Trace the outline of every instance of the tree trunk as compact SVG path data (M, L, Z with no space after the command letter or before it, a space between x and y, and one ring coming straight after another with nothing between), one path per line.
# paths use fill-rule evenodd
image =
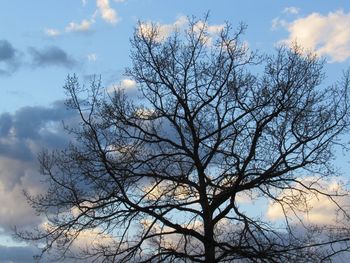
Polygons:
M207 216L205 221L204 224L205 238L205 242L204 246L205 250L205 262L210 263L214 263L215 261L215 252L214 235L213 226L211 216Z

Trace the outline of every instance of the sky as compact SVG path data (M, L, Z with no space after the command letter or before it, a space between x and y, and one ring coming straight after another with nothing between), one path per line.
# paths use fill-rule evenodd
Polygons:
M82 83L87 83L94 75L101 76L104 87L109 88L117 85L129 90L135 87L135 82L124 75L125 68L131 64L129 56L130 48L130 39L139 21L157 23L165 34L184 23L188 16L202 17L209 12L208 26L214 30L222 27L226 21L234 27L243 22L248 26L243 38L251 49L266 53L272 53L278 45L285 44L296 41L304 47L326 58L327 62L325 66L326 85L337 81L350 64L350 1L302 0L292 1L272 0L260 1L244 0L104 0L37 0L33 1L15 0L0 0L0 180L0 262L34 262L32 256L35 252L34 247L15 240L12 236L14 226L27 227L38 225L41 221L27 204L23 195L23 189L34 195L43 191L42 178L38 171L37 154L45 148L56 149L67 143L69 139L62 129L62 119L66 123L75 123L74 114L67 110L63 102L65 98L63 87L68 74L76 74ZM267 214L272 218L278 218L278 211L271 206ZM344 156L339 155L339 163L346 166Z

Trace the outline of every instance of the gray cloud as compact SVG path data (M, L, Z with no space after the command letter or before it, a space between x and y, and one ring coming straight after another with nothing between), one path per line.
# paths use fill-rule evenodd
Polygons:
M22 230L27 229L32 229L43 222L43 218L37 216L34 211L28 204L23 194L23 189L31 195L36 195L45 192L47 186L42 175L38 172L39 166L36 158L37 154L45 148L50 149L58 149L68 144L70 138L64 130L61 120L64 120L68 125L76 123L76 116L74 112L67 110L63 101L57 101L50 107L24 107L13 113L4 113L0 114L0 198L1 202L0 215L0 236L4 237L12 235L15 226ZM28 246L17 247L19 246L9 247L0 245L0 263L10 262L23 263L35 262L33 256L41 252L34 247ZM52 262L49 260L44 260L41 262Z
M13 59L15 57L16 51L14 48L8 41L4 40L0 40L0 61L5 61Z
M16 136L20 138L30 138L34 139L44 135L39 133L48 123L53 122L59 122L73 113L71 111L67 111L63 101L56 101L51 108L37 106L35 107L25 107L21 108L13 115L12 122L13 127L15 130ZM51 130L46 130L47 132Z
M41 254L41 250L34 246L0 246L0 263L31 263L38 262L36 258ZM40 258L40 262L43 263L59 262L64 263L76 263L81 262L88 263L97 263L102 262L102 260L94 259L89 259L79 260L69 257L70 253L67 250L67 258L59 258L59 256L53 252L44 255Z
M0 237L3 239L12 235L14 226L20 230L33 229L44 222L44 218L37 216L33 210L28 204L23 194L23 189L31 195L37 195L46 192L47 188L44 177L38 172L39 165L36 159L37 154L45 148L50 150L65 147L71 138L64 130L61 120L70 127L76 127L79 123L77 113L67 109L63 101L57 101L49 107L23 107L13 113L6 113L0 114L0 198L1 202L0 213ZM32 257L41 251L33 246L0 246L0 263L6 263L10 262L23 263L36 262ZM56 255L51 254L45 256L40 262L48 263L52 262L51 257ZM75 262L74 260L66 259L59 262L71 263Z
M15 112L14 114L4 113L0 115L0 156L8 157L24 161L32 160L36 158L35 148L39 146L49 148L56 148L63 144L66 139L67 139L65 134L62 130L62 120L71 117L73 113L71 111L67 111L63 101L57 101L51 108L39 107L24 107Z
M29 47L28 52L30 57L29 60L24 58L28 56L27 54L16 49L9 41L5 40L0 40L0 76L9 76L18 70L21 65L28 65L28 63L30 67L36 67L59 66L68 68L72 68L78 64L76 60L65 51L59 47L55 46L52 46L40 49L35 47Z
M11 126L12 126L12 118L10 114L8 113L4 113L0 115L0 136L7 136L9 134Z
M0 40L0 75L10 75L18 69L20 63L19 58L19 52L15 49L11 43L6 40Z
M37 161L37 155L44 149L58 149L67 145L70 139L66 132L63 130L62 120L69 124L76 123L76 116L74 112L68 110L62 101L57 101L50 107L24 107L12 114L8 113L4 113L0 115L0 199L2 203L0 211L0 229L2 229L7 233L12 233L12 229L15 225L21 228L26 228L40 224L42 219L36 216L34 212L27 203L23 194L23 188L29 193L35 195L45 191L46 187L43 181L43 177L38 173L39 165Z
M32 65L36 67L57 66L63 66L69 68L71 68L77 64L77 61L75 60L62 49L56 46L51 46L43 49L39 49L32 47L29 48L29 53L31 54L32 58Z
M38 253L37 249L33 247L24 246L10 247L4 246L0 246L0 262L3 263L7 262L24 263L30 263L35 262L33 256Z

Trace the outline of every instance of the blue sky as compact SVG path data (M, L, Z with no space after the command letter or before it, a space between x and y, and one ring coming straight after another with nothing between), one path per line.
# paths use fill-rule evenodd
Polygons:
M109 20L103 17L101 10L94 0L79 1L75 0L48 1L38 0L34 1L4 1L0 10L1 24L1 39L7 41L16 52L16 57L8 70L7 76L1 76L0 83L2 94L0 101L0 112L7 111L12 112L21 107L29 105L48 105L59 98L63 97L62 87L65 77L69 73L77 73L81 78L90 74L102 74L105 86L121 79L124 67L129 64L129 39L138 20L158 22L164 24L173 24L180 16L193 15L200 17L210 10L210 23L216 25L229 21L234 26L243 21L249 26L245 36L251 48L269 52L277 42L289 37L288 24L299 19L305 18L316 12L326 18L332 12L343 10L345 17L349 10L347 1L235 1L226 0L216 1L186 0L170 1L133 0L121 1L109 1L108 8L114 11L114 17ZM35 51L42 55L49 51L54 48L66 55L66 61L59 57L55 61L39 63L35 59ZM0 64L0 70L7 66L3 60ZM342 64L341 68L347 64L345 60ZM287 7L296 7L288 11Z
M75 121L73 115L65 110L62 101L65 96L62 87L68 74L76 73L83 82L88 80L94 74L101 75L103 84L107 88L117 84L128 89L136 84L123 76L124 69L130 64L129 54L130 48L129 40L133 33L138 21L157 23L167 32L189 16L203 17L209 10L210 14L208 24L214 28L222 26L226 21L236 27L241 21L249 26L243 38L251 49L271 53L277 45L295 40L303 46L327 58L325 70L327 76L326 83L333 83L350 64L350 1L285 1L269 0L265 1L207 0L41 0L32 1L2 0L0 11L0 196L2 203L0 210L0 262L33 262L30 255L34 252L31 247L25 247L11 238L13 225L30 227L41 222L31 211L22 195L22 188L36 194L41 192L36 155L44 147L53 149L68 141L60 125L63 118L67 123Z

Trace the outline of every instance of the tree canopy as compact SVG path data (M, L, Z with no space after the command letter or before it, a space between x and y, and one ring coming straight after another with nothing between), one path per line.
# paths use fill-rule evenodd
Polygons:
M278 48L274 55L261 55L250 50L245 42L240 39L245 26L233 30L229 24L215 35L209 32L206 21L191 19L186 29L179 29L168 36L163 34L156 25L140 24L133 35L131 56L132 66L126 70L126 75L136 82L141 96L137 99L127 96L127 91L119 89L112 93L106 93L99 78L95 78L88 88L81 86L76 76L68 77L65 88L69 96L66 104L80 115L79 127L66 127L75 136L70 146L64 151L44 152L40 157L41 172L48 177L49 188L46 194L27 198L39 213L46 216L46 223L35 232L21 233L22 238L36 240L45 245L43 250L57 250L61 257L74 255L69 252L78 236L93 230L99 241L91 242L74 256L106 262L318 262L329 260L339 252L347 251L349 246L348 210L340 205L339 198L347 196L347 189L341 186L332 191L321 186L325 182L337 174L332 164L336 148L342 145L341 138L349 129L349 74L332 86L324 87L323 60L297 46ZM300 214L309 211L308 202L311 196L318 198L322 196L336 205L340 221L328 224L306 224ZM283 219L274 222L263 214L249 209L240 201L245 196L251 202L258 200L277 205L283 213Z

